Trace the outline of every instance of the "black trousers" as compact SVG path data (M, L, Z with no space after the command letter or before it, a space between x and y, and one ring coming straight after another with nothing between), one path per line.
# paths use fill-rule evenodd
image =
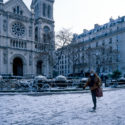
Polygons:
M94 106L95 109L96 107L96 102L97 104L96 97L96 88L95 90L91 90L92 99Z

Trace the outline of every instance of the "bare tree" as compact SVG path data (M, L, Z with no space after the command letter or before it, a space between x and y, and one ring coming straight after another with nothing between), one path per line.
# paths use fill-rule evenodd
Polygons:
M63 54L65 54L65 52L70 52L68 50L70 46L70 44L73 38L73 33L69 30L71 29L67 29L63 28L63 29L58 32L57 31L56 37L56 41L55 45L56 49L55 56L55 62L54 69L56 70L57 69L57 65L59 65L59 61L60 61Z
M73 33L69 30L71 29L67 29L63 28L63 29L59 31L56 35L56 48L58 48L66 46L71 43L73 37Z

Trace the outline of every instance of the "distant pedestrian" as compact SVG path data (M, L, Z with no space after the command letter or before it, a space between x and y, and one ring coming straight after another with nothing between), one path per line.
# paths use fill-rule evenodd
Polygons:
M96 110L96 105L97 107L96 103L97 105L96 94L97 87L98 89L101 85L101 80L99 76L93 71L91 71L87 82L83 87L84 90L87 86L89 86L91 91L92 99L94 105L93 110Z

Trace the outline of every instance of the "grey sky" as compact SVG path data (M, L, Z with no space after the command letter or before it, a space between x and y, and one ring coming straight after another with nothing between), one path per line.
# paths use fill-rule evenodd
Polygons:
M56 31L60 30L62 28L71 28L72 31L76 33L82 33L83 29L91 29L93 28L95 23L102 24L106 23L108 22L110 17L112 17L115 19L119 16L124 16L125 14L125 0L55 0L54 9L55 28ZM27 5L29 7L31 3L31 0L23 0ZM6 1L8 0L4 0Z

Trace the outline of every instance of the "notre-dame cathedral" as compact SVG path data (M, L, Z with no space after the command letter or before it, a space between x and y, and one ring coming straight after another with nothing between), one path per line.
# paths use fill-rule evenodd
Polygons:
M6 2L2 0L0 0L0 75L19 76L23 76L27 77L39 75L43 75L47 77L52 77L53 71L53 55L55 48L54 27L53 12L53 8L54 0L32 0L31 7L30 11L22 0L10 0Z

